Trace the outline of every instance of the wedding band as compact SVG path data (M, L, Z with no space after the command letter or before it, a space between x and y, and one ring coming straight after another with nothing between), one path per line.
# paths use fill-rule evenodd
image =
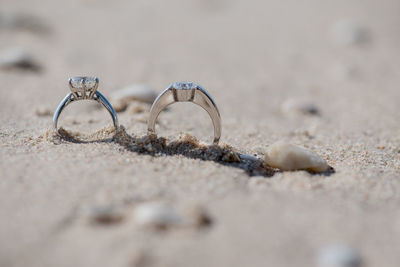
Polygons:
M167 87L156 99L153 104L150 111L150 116L148 122L148 134L155 134L155 126L156 120L160 112L167 106L176 102L192 102L200 106L207 111L211 118L213 123L214 129L214 139L213 143L218 144L221 134L221 121L220 114L216 105L214 101L206 90L199 85L191 82L176 82Z
M71 92L62 100L54 114L53 119L53 126L56 131L58 131L57 126L58 119L63 109L71 103L76 101L83 100L95 100L101 104L107 109L111 116L113 121L114 126L117 130L118 126L118 120L117 115L113 108L106 98L99 92L97 91L99 80L97 77L73 77L69 79L69 85Z

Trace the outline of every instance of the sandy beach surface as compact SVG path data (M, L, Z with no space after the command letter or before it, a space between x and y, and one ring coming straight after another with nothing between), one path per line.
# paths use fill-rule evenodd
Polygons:
M38 0L22 1L0 0L0 59L18 48L31 56L24 64L10 63L0 65L0 266L280 266L329 266L318 262L323 249L333 246L347 247L362 263L353 266L400 266L400 88L400 2L396 0L281 1L209 0L68 1ZM219 107L222 119L222 137L219 147L211 147L213 128L207 113L199 107L189 103L175 104L160 114L157 126L158 138L154 147L146 134L150 104L134 101L118 117L123 129L119 132L112 131L109 113L94 102L82 101L68 106L58 123L70 131L89 134L85 140L58 138L52 131L52 114L68 91L68 78L77 75L97 76L100 80L99 90L107 97L117 90L133 84L145 84L159 93L173 81L192 81L200 84L210 92ZM335 170L321 175L304 171L284 172L263 165L262 160L269 145L281 140L315 151ZM295 106L312 106L318 112L300 113ZM245 155L243 160L229 159L230 152Z

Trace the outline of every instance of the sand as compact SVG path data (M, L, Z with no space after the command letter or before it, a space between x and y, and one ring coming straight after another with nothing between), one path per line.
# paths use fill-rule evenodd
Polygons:
M400 61L399 2L395 0L283 1L228 0L80 1L20 1L2 0L0 15L17 16L27 13L37 18L35 24L0 22L0 52L11 47L21 47L30 53L40 68L0 69L0 266L314 266L319 249L332 244L345 244L357 250L365 266L399 266L400 232L400 123ZM56 138L51 131L52 118L45 109L53 111L68 92L67 79L75 75L94 75L100 78L99 90L107 97L117 90L132 84L147 84L160 92L172 82L186 80L201 84L214 97L222 117L222 134L220 148L211 147L213 128L207 113L199 107L186 103L177 104L160 114L157 130L160 146L147 146L146 125L150 104L132 103L144 108L118 113L124 131L117 134L110 128L111 120L107 111L88 101L76 103L66 108L58 124L71 132L89 134L83 141ZM260 163L268 146L280 140L304 147L317 153L334 169L333 173L317 175L303 171L281 172ZM186 224L158 229L142 227L133 214L139 205L154 201L167 204L189 221L198 216L186 211L199 207L208 219L207 225ZM307 99L319 109L316 113L287 115L281 107L288 99ZM344 20L353 21L368 33L368 38L358 38L357 32L338 34L336 25ZM237 155L245 155L241 162L237 162Z

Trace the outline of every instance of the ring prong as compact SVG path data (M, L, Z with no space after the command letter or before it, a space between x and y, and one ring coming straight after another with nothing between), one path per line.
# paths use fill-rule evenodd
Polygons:
M85 78L84 78L81 83L83 91L85 92L87 89L86 83L85 82Z
M72 84L73 79L72 77L68 79L68 81L69 87L73 95L75 100L80 98L76 89Z
M96 91L98 89L99 81L98 77L95 77L95 82L94 91Z
M73 88L72 83L72 78L70 78L69 77L68 82L70 89L72 89Z
M99 81L98 77L95 77L95 84L93 88L93 90L91 90L89 97L91 99L93 99L95 95L98 88L99 82Z

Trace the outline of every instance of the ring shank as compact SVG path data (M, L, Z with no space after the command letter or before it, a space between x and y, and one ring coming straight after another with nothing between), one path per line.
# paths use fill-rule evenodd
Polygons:
M193 102L201 107L208 112L209 116L211 117L214 129L214 138L213 143L216 144L218 143L221 136L221 119L219 111L216 105L213 100L209 95L204 89L197 89L196 92Z
M112 117L114 127L117 129L119 127L118 124L118 119L115 111L112 106L108 101L100 92L97 91L92 99L98 102L104 106ZM55 112L53 118L53 126L56 131L58 131L57 124L58 124L58 120L60 115L64 109L66 107L73 102L78 101L80 100L75 100L72 93L69 93L61 102Z
M161 111L167 107L175 102L172 91L168 88L162 92L156 99L153 104L150 111L150 115L148 121L148 132L151 133L155 133L155 125L157 118Z

